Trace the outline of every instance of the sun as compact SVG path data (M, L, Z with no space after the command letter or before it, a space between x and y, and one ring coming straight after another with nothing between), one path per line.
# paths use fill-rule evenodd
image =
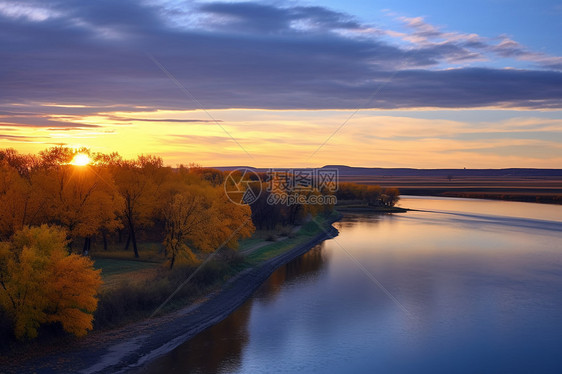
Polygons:
M73 159L70 163L73 165L79 166L83 166L87 165L91 163L91 161L90 157L86 154L82 153L79 153L75 155Z

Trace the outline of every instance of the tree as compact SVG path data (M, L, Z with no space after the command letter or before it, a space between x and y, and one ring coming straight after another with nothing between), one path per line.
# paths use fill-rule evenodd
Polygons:
M211 252L223 245L230 248L236 248L240 238L247 237L251 235L255 229L251 221L251 211L249 207L234 204L228 200L222 188L214 187L206 183L198 185L184 185L183 192L175 194L165 207L163 213L165 224L165 232L164 247L172 269L179 256L190 263L198 263L198 258L196 252Z
M364 188L362 196L364 200L366 200L369 205L377 206L381 206L381 202L382 190L380 186L373 186L369 185L367 186L361 186Z
M383 190L380 186L376 185L375 186L352 183L341 183L337 192L336 195L339 200L361 200L365 201L372 206L377 206L392 207L399 201L399 190L396 188L387 188Z
M201 179L205 180L214 186L219 186L224 183L225 175L223 172L217 169L209 168L205 168L195 164L189 164L189 171L194 174L198 175ZM180 164L180 168L184 168L186 167Z
M392 207L398 202L399 198L399 190L396 188L386 188L381 196L382 202L384 206L388 207Z
M118 193L111 176L107 169L93 165L79 166L64 164L53 164L32 174L32 185L35 194L40 194L44 208L41 222L46 222L65 227L68 231L70 243L78 238L85 238L84 252L88 253L90 238L104 230L113 230L119 226L118 215L122 208L123 202Z
M23 177L28 178L32 170L38 166L39 162L38 158L32 155L25 155L19 154L15 149L10 148L6 149L0 150L0 161L4 161L10 166L16 170Z
M135 257L139 257L137 242L137 231L138 227L150 225L154 215L155 205L157 200L156 195L159 186L158 182L162 183L162 180L153 178L156 174L160 175L157 168L161 168L161 159L149 158L141 156L138 161L123 161L114 171L115 180L118 190L124 201L122 213L125 225L129 231L129 238L132 242Z
M178 256L183 255L188 263L196 263L197 259L190 247L196 243L205 245L205 234L209 237L207 230L211 219L211 215L208 208L210 204L206 200L203 195L190 192L183 192L185 193L175 195L164 209L165 227L165 236L163 244L165 248L166 255L170 262L170 269L172 269Z
M14 232L20 229L25 225L30 224L39 212L39 204L33 193L30 182L27 178L22 177L15 168L8 165L6 161L0 161L0 235L6 239L12 236Z
M88 251L91 237L99 233L104 234L113 231L121 225L117 215L122 209L122 202L106 164L80 166L69 164L77 153L90 154L87 149L76 150L65 147L53 147L41 152L39 158L27 155L20 155L12 150L0 150L0 235L7 239L16 231L27 225L37 225L43 223L57 224L68 229L70 243L80 237L84 238L84 252ZM110 158L116 156L112 154L105 158Z
M271 194L271 192L266 190L267 185L264 182L261 187L261 192L257 200L252 203L251 210L253 224L257 229L266 230L274 229L276 225L282 221L282 212L280 204L271 204L268 202ZM255 196L259 194L256 186ZM254 186L249 187L254 189Z
M15 150L11 149L0 150L0 237L7 239L13 235L15 231L19 230L26 225L35 224L38 220L42 207L37 195L34 191L31 184L31 174L36 170L39 163L38 159L34 156L18 154Z
M213 198L212 213L212 226L214 230L210 236L212 246L207 250L214 250L224 243L227 248L238 249L238 243L240 239L249 237L254 233L255 229L252 220L252 211L249 205L240 205L232 203L226 195L222 187L212 188Z
M72 160L76 153L83 152L88 152L88 150L84 148L77 150L72 149L68 147L62 146L57 147L52 147L40 152L40 167L45 169L56 168L62 165L69 164Z
M43 225L31 228L27 227L15 234L11 242L0 243L0 306L10 318L14 326L14 333L18 339L37 337L37 330L40 325L46 323L60 323L64 330L78 336L86 334L92 327L93 313L96 309L98 300L96 296L102 282L99 270L94 270L92 261L88 258L73 254L69 255L66 249L66 232L60 227Z

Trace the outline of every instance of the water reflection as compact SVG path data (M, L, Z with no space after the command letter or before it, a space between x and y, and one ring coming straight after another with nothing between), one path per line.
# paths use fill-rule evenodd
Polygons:
M400 206L411 209L416 209L427 210L435 212L456 212L469 213L481 215L500 215L505 217L533 219L562 222L562 215L560 205L550 204L542 204L494 200L455 198L446 198L422 196L402 196L398 204Z
M312 248L312 249L308 252L276 270L262 286L256 291L255 296L261 302L266 304L275 300L284 283L297 283L301 284L315 280L318 274L327 263L329 259L329 254L324 251L325 244L324 242Z
M384 219L389 220L387 219L392 219L393 215L377 214L353 213L345 213L345 218L341 220L334 223L334 227L338 229L348 229L352 228L359 222L368 222L376 224L380 222Z
M302 284L315 281L317 275L327 263L330 256L323 251L325 244L321 243L303 255L276 270L260 288L254 293L253 297L241 306L226 319L204 331L166 355L157 359L142 370L143 373L205 373L232 372L239 369L243 351L249 340L248 325L255 302L264 305L271 303L276 299L284 284L291 283Z
M476 201L478 209L461 199L414 199L410 202L422 211L391 215L350 214L336 224L341 234L275 272L251 299L224 321L145 368L145 372L223 372L254 373L258 372L387 373L561 373L562 365L558 349L562 344L562 238L559 228L562 207L548 207L544 217L536 217L543 206L521 203L491 202L492 208ZM342 246L378 279L411 314L406 314L370 279L353 262ZM409 199L404 199L402 204L409 206Z
M245 303L227 318L220 323L211 327L166 355L159 358L141 371L145 373L218 373L226 364L234 370L240 367L242 352L249 339L248 324L251 313L251 303Z

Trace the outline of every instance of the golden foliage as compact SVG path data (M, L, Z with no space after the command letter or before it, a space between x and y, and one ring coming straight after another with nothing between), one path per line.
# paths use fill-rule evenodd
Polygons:
M20 229L25 225L30 223L31 216L37 213L38 209L38 203L37 199L33 199L31 187L28 180L21 176L15 168L2 161L0 164L0 234L4 237L9 237L16 231Z
M8 150L0 151L0 234L4 238L9 238L13 233L27 225L38 225L45 223L60 225L67 229L70 238L89 237L97 234L102 231L110 232L122 226L118 216L122 209L123 201L116 188L111 174L107 167L94 165L79 167L67 164L77 151L62 147L56 147L42 151L40 160L29 156L21 156Z
M93 313L97 306L97 293L101 283L100 270L93 270L93 263L90 259L73 254L69 255L66 246L66 232L55 226L42 225L41 227L25 228L15 234L11 242L0 243L0 305L12 320L16 337L20 339L36 337L38 326L44 323L53 322L60 322L65 331L80 336L92 329Z
M116 190L110 174L106 170L92 166L78 168L71 165L60 165L54 168L39 171L33 174L32 181L36 194L40 195L44 203L44 221L55 223L68 229L70 236L74 238L91 236L97 233L103 227L110 229L118 227L117 213L121 210L123 202Z
M221 186L225 174L218 170L206 169L192 165L188 168L181 166L176 170L164 166L161 158L143 154L135 160L125 160L115 153L107 155L91 152L86 149L75 150L63 147L54 147L41 152L39 157L20 155L15 150L0 150L0 236L6 239L27 225L53 224L66 228L70 246L78 239L85 238L84 253L88 250L91 239L101 235L107 248L107 235L124 226L133 246L135 256L138 257L137 236L139 230L146 231L154 226L153 235L165 225L169 225L165 240L173 253L189 254L188 248L204 252L212 251L226 240L229 247L236 247L238 238L250 235L254 229L251 221L238 232L233 231L251 215L250 208L233 205L226 197ZM177 214L185 217L194 216L197 220L175 224L176 229L170 229L170 223L181 218L174 218L169 206L175 206ZM84 166L71 165L71 161L77 153L87 154L92 163ZM171 234L175 230L183 233L177 244L172 244L177 234ZM182 210L186 204L198 209L196 215L192 209L188 213ZM177 200L176 195L183 196L184 201ZM196 256L192 256L189 261L196 261Z
M213 187L207 184L201 185L187 185L183 187L183 191L173 196L163 210L163 214L165 221L165 238L163 243L172 268L178 256L191 264L199 262L194 250L201 252L211 252L223 245L232 248L236 248L240 238L249 237L255 229L251 221L251 211L249 207L236 205L229 201L221 188Z
M135 257L139 257L136 238L136 232L139 227L147 227L151 225L154 217L158 202L158 194L162 185L165 181L168 169L163 167L161 158L150 156L139 156L136 161L123 161L115 155L113 157L114 161L108 164L114 175L117 190L123 201L123 206L121 212L125 225L128 229L132 239Z
M340 183L339 188L336 194L338 200L365 200L369 205L378 206L392 207L398 202L400 194L398 188L386 188L384 189L377 185L368 185L353 183Z

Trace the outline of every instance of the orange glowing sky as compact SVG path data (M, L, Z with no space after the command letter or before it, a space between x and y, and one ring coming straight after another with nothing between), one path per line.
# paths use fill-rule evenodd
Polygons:
M72 123L71 127L33 128L12 126L5 128L12 138L2 140L4 146L16 147L19 151L32 153L58 143L76 147L85 146L97 152L119 151L124 157L134 157L138 154L150 153L162 156L169 165L194 162L206 166L251 165L257 167L287 167L319 166L330 164L395 167L409 166L429 168L448 167L456 168L519 167L534 167L555 168L562 164L561 121L555 118L560 112L501 111L504 118L491 122L484 120L491 115L485 110L453 111L391 111L363 110L342 126L354 112L347 110L289 111L231 109L227 110L200 111L163 110L140 112L106 112L93 115L50 116L54 120ZM451 117L466 118L452 121ZM209 114L218 121L210 120ZM478 122L475 117L484 118Z

